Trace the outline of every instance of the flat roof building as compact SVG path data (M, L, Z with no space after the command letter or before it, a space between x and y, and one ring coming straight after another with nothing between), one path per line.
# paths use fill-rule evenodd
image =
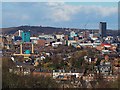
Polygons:
M22 32L22 41L25 42L30 42L30 31L26 32Z
M100 22L99 27L99 33L101 37L102 38L107 36L106 33L107 23L105 22Z

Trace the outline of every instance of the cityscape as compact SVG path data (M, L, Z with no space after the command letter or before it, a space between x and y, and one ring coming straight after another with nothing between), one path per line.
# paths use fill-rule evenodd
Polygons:
M2 89L15 88L54 88L58 89L73 88L81 89L82 88L109 88L120 89L120 75L119 77L120 71L120 30L115 30L109 27L109 22L100 20L102 21L97 22L98 26L93 29L91 27L87 28L88 23L84 25L84 28L80 28L76 27L74 28L68 27L46 26L39 25L37 26L31 25L27 25L8 27L2 28L2 32L0 34L0 44L2 63Z

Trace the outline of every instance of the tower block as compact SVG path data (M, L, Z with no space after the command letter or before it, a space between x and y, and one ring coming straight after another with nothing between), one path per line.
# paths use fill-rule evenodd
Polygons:
M20 54L24 54L21 52L23 52L22 47L22 42L20 45Z
M32 42L32 55L34 52L34 44Z

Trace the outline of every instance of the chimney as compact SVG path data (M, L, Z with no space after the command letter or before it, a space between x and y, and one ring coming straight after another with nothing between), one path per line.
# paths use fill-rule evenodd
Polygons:
M22 44L20 44L20 54L22 54Z
M34 46L32 42L32 53L34 53Z

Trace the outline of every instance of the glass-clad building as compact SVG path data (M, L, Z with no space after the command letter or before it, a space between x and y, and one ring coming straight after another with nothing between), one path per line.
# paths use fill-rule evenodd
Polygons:
M22 32L22 41L25 42L30 42L30 32L29 31L27 32Z

